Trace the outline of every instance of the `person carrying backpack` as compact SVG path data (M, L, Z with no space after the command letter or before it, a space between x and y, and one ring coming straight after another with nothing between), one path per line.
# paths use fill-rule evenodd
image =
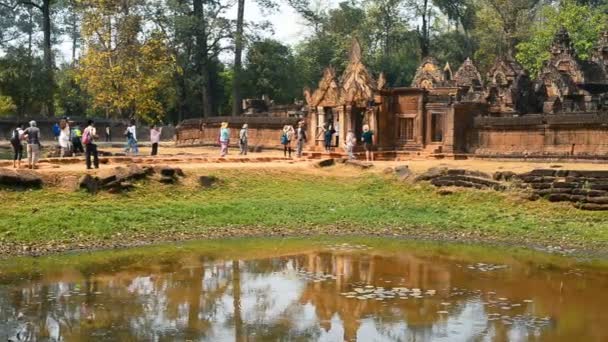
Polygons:
M125 136L127 139L127 145L125 149L125 153L132 153L133 155L137 155L139 151L138 149L137 130L135 123L135 120L131 120L130 125L126 128L125 132Z
M291 146L291 142L295 133L295 131L293 127L289 125L285 125L283 129L283 132L281 136L281 143L284 147L284 156L287 157L291 158L292 149Z
M85 155L86 165L87 169L91 169L91 157L93 157L93 164L96 169L99 168L99 160L98 155L97 146L94 142L97 137L96 129L94 126L94 121L89 119L88 124L83 133L82 142L86 147L85 151Z
M21 168L21 163L23 151L22 138L24 130L23 129L23 124L20 123L12 132L10 140L11 145L13 149L14 154L13 163L13 168Z

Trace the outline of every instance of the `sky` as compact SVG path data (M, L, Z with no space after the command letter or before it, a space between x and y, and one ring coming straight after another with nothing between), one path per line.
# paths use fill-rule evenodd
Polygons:
M293 45L297 43L312 33L312 29L308 26L304 19L283 1L280 2L279 7L271 13L265 13L261 10L256 2L251 0L246 0L245 9L245 20L255 22L269 21L272 25L274 29L274 33L264 33L264 37L276 39L284 44ZM63 61L70 61L72 45L69 40L58 45L62 56L56 56ZM315 6L322 8L336 8L341 0L317 0ZM237 9L235 4L227 13L227 18L236 19L237 13ZM232 62L233 54L227 54L221 58L227 62Z

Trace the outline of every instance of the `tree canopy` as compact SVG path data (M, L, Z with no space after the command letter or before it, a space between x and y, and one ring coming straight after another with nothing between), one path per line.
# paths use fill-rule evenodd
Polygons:
M347 0L329 8L322 2L307 0L258 0L251 2L228 0L0 0L0 114L20 117L45 115L100 116L128 119L133 118L151 122L160 120L177 122L183 119L238 113L240 98L270 97L275 104L287 104L303 99L303 88L316 86L326 67L332 66L339 75L346 67L351 40L357 37L363 48L363 61L376 78L383 71L389 86L408 86L422 58L431 55L455 69L469 56L484 75L498 56L512 55L532 74L537 73L549 56L549 47L555 33L563 27L569 31L578 56L587 60L601 32L608 29L608 0ZM282 29L243 14L243 7L261 6L265 13L276 12L284 4L297 12L309 29L299 40L290 44L274 39L272 33ZM233 17L230 10L239 14Z

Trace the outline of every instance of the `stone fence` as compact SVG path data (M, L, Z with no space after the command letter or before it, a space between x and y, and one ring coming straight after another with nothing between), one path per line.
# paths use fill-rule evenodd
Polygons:
M176 143L181 146L192 145L217 145L220 131L220 126L222 122L228 122L230 130L230 143L234 145L238 143L240 130L244 124L248 124L249 147L254 147L279 148L282 130L285 125L291 125L295 127L300 119L296 118L274 117L254 117L238 116L236 117L213 117L202 119L192 119L181 122L178 126L176 132Z

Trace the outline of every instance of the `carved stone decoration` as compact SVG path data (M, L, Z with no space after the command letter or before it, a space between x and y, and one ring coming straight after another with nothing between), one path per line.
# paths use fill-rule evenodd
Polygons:
M471 88L475 91L483 91L482 79L480 74L478 70L470 59L471 58L467 58L461 66L456 73L454 77L455 82L458 87L467 87Z
M445 79L444 74L442 70L438 65L437 60L433 57L425 57L422 61L415 74L414 78L412 82L412 87L418 88L431 89L437 87L441 87L445 85ZM451 69L450 72L451 75Z
M567 31L562 28L556 34L551 47L551 58L544 66L537 81L542 85L541 89L546 92L540 95L546 99L559 98L560 102L559 110L565 112L595 111L602 102L602 98L608 91L608 83L605 65L602 65L601 52L603 48L599 46L604 43L601 38L591 61L582 61L577 55ZM546 103L543 107L543 112L548 112L549 107ZM555 113L555 105L551 111Z
M596 63L603 68L604 74L608 76L608 31L604 31L600 37L595 47L594 52L592 57L592 61Z
M381 90L385 88L387 83L387 81L384 73L380 73L380 75L378 79L377 84L378 90Z
M443 78L444 82L449 82L453 80L453 73L450 65L447 61L445 67L444 65L443 74Z
M314 91L310 97L309 108L323 107L334 107L340 104L340 89L336 80L335 74L335 70L330 67L324 70L323 76L319 83L318 88ZM309 101L307 98L307 102Z
M504 114L513 114L517 113L522 114L539 111L539 107L534 99L534 92L533 85L528 75L524 70L522 66L509 56L506 56L501 58L497 58L487 75L488 83L486 94L486 100L490 106L490 112L495 114L499 113Z
M361 48L359 42L355 39L353 39L351 50L349 63L346 68L340 80L341 88L340 95L340 103L347 105L354 105L360 107L367 107L369 103L374 101L374 97L375 93L378 88L377 84L361 60Z

